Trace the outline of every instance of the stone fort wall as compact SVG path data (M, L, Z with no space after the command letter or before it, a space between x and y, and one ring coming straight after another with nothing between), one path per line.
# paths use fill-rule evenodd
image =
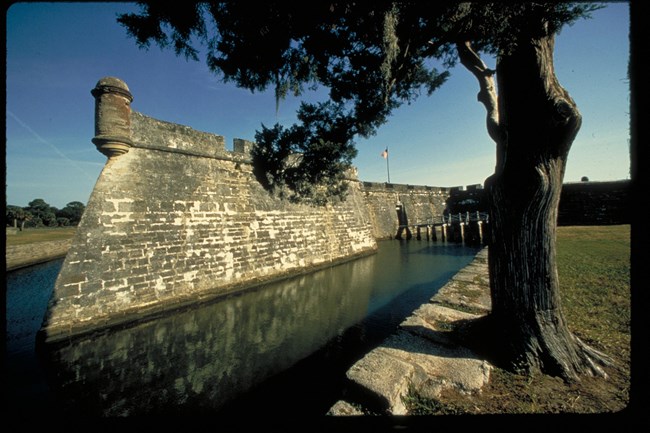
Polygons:
M632 180L618 180L616 181L587 181L576 183L563 183L558 212L558 226L631 224L632 220ZM452 189L447 203L449 212L453 214L488 210L487 199L487 192L479 185L473 185L464 190L456 188Z
M226 150L224 137L195 130L189 127L158 120L130 110L132 95L124 82L109 76L99 81L92 93L96 100L95 135L92 141L108 159L93 191L56 283L38 340L51 342L208 300L269 281L331 265L376 252L376 239L394 238L400 224L423 224L441 221L443 214L472 211L482 207L484 190L478 184L464 189L365 182L351 177L348 197L345 201L323 207L294 204L275 198L262 188L253 175L250 154L253 143L239 139L234 140L233 151ZM623 182L614 192L610 186L589 186L586 200L584 186L565 187L560 205L560 220L585 220L586 215L599 215L599 223L612 223L624 219L625 212L612 216L612 209L626 209L627 197L627 184ZM611 199L603 206L602 194Z
M568 183L563 185L559 206L558 225L568 226L573 225L598 225L631 224L632 220L631 207L632 182L628 180L620 180L618 181Z
M361 190L364 196L373 232L373 236L377 239L389 239L394 237L398 230L398 216L396 206L400 203L405 210L407 222L413 224L432 222L440 222L447 205L446 202L450 194L451 188L367 182L361 182Z
M158 120L130 110L131 95L126 84L115 78L100 80L92 93L96 99L95 146L109 158L95 186L55 286L39 337L45 341L54 341L228 294L263 282L333 264L376 252L376 239L394 236L399 223L395 209L396 200L405 203L412 219L427 218L443 211L445 189L364 183L351 178L348 198L344 201L323 207L294 204L277 199L264 190L254 177L249 153L252 143L235 138L233 151L226 150L224 137Z

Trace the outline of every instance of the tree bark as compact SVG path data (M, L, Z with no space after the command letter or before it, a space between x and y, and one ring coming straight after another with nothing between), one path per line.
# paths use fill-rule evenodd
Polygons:
M583 374L606 375L600 366L609 363L606 356L588 347L569 331L561 308L556 258L556 232L558 207L568 153L581 124L581 116L574 101L560 85L555 75L553 63L554 35L546 35L521 41L513 52L499 57L497 64L498 116L491 114L492 105L482 101L488 111L488 130L497 143L497 163L494 174L484 182L489 198L491 237L488 258L492 306L489 321L491 329L498 333L500 339L496 345L503 359L512 367L527 372L538 369L545 373L575 380ZM498 128L490 125L490 119L498 119ZM468 60L460 56L462 63L468 68Z

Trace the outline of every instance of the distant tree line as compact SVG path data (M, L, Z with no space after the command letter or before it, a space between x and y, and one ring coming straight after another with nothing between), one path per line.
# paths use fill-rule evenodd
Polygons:
M60 209L50 205L42 199L38 198L28 203L28 206L24 207L12 205L7 205L5 214L6 226L16 227L21 230L27 227L54 227L77 226L85 209L85 205L78 201L74 201L67 204L64 208Z

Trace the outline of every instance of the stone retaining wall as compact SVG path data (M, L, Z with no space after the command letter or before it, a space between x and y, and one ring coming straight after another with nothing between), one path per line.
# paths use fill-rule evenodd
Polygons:
M64 240L40 242L23 245L6 246L6 270L9 271L45 262L66 256L66 254L71 244L72 239Z

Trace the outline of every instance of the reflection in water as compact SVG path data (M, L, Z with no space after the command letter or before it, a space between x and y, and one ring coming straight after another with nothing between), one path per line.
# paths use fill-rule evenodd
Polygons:
M3 384L6 398L5 405L10 408L9 413L20 412L29 413L36 408L50 407L52 402L48 401L48 394L42 369L34 355L35 343L35 336L41 325L56 278L62 266L64 258L24 268L6 273L5 312L6 327L5 380Z
M57 402L57 410L69 413L107 416L214 413L227 402L226 408L235 407L238 401L245 406L256 400L251 388L266 390L265 406L271 408L286 397L278 398L277 393L287 390L306 405L310 404L305 387L324 390L328 386L333 374L344 376L344 370L363 354L358 353L337 360L340 365L335 368L332 364L336 350L347 352L370 349L359 343L372 334L376 344L391 332L410 313L429 298L459 269L470 261L477 249L415 241L405 242L381 241L378 254L309 274L262 286L256 289L130 327L108 331L48 348L42 355L48 379L50 403ZM309 370L310 383L305 384L299 373L291 380L286 372L298 369L300 365ZM332 402L323 402L320 413L324 413ZM324 351L328 351L316 362L308 362Z
M54 350L47 356L52 382L60 401L72 401L85 413L95 413L107 416L179 412L209 412L273 374L288 368L364 317L370 296L370 285L362 284L373 273L374 261L361 259L346 265L346 272L317 272L267 286L203 306L128 328L82 339Z
M62 266L64 258L55 260L6 273L6 323L7 329L6 342L8 355L34 351L34 335L40 328L56 278Z

